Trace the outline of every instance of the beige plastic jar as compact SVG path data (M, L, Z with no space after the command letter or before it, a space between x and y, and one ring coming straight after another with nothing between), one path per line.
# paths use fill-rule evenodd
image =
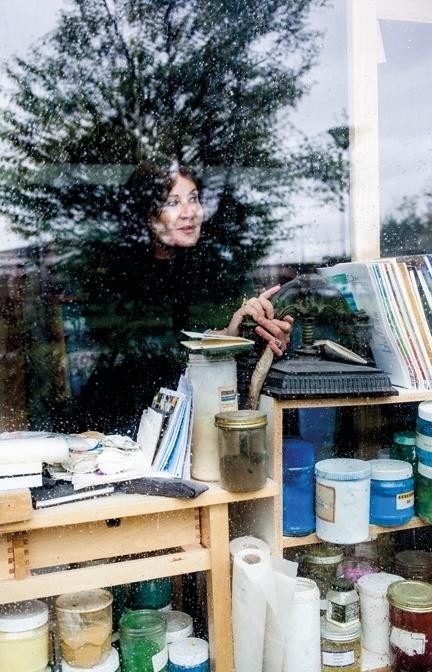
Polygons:
M38 600L33 600L0 606L0 669L12 672L45 672L48 664L49 637L48 632L48 620L49 614L47 605L43 602Z

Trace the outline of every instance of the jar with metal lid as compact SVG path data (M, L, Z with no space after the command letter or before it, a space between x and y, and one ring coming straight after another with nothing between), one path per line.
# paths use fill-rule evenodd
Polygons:
M360 609L359 596L352 581L345 578L338 578L333 581L327 594L327 620L337 625L346 626L359 622Z
M414 516L414 488L413 469L412 465L401 460L385 459L375 459L369 461L371 468L371 490L370 513L370 523L383 526L393 526L405 524Z
M321 672L337 672L342 669L345 672L361 672L361 629L359 621L343 628L330 622L326 619L322 617L321 624Z
M343 558L343 554L340 548L327 544L323 544L310 549L303 558L300 567L300 571L301 575L315 581L319 589L321 601L321 609L326 609L326 596L331 584L335 577L337 568Z
M253 491L264 487L266 482L266 447L265 430L267 423L266 413L259 411L242 410L219 413L215 417L215 423L218 428L219 454L219 464L222 487L229 491Z
M429 672L432 668L432 585L421 581L407 580L394 583L389 587L387 595L389 603L390 631L390 648L393 672Z
M91 672L120 672L120 661L118 651L113 647L112 647L108 656L105 660L98 664L87 669ZM64 659L61 666L62 672L83 672L83 668L69 665Z
M397 553L395 557L395 569L396 573L407 579L415 579L425 581L431 581L432 577L432 554L429 552L421 550L406 550Z
M166 637L166 619L163 613L153 610L136 610L125 613L120 621L120 644L121 648L123 672L168 672L168 651Z
M48 664L49 655L48 608L44 602L37 600L33 600L0 606L0 670L18 672L44 672Z
M409 462L415 471L417 462L416 451L416 432L412 430L396 432L393 435L393 442L390 447L390 458Z
M424 521L428 523L432 523L432 466L428 466L419 460L417 467L415 491L416 509L417 515Z

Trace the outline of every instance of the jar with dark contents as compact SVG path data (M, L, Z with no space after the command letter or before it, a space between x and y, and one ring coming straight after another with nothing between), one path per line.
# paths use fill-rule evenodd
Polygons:
M337 568L343 558L343 553L339 546L328 544L321 544L321 545L311 548L303 558L300 565L300 571L301 575L313 580L317 583L320 592L321 604L321 610L326 609L326 596L331 584L335 578Z
M406 580L394 582L389 588L387 595L389 603L390 633L390 649L393 672L430 672L432 668L432 585L422 581Z
M420 550L405 550L396 554L395 561L395 572L399 575L407 579L414 579L422 581L432 581L432 554L426 551Z
M229 491L252 491L264 488L266 481L266 449L265 430L267 423L267 415L260 411L241 410L220 413L215 416L215 423L218 428L218 434L221 483L222 487Z

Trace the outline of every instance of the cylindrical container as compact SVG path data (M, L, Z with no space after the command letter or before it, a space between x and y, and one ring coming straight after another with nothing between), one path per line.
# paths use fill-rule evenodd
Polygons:
M316 484L316 533L319 538L333 543L346 544L355 544L366 540L369 536L370 482L371 467L369 463L362 460L346 458L336 458L318 462L315 466Z
M166 636L168 645L174 642L182 640L192 636L193 634L193 619L189 614L178 611L167 611L165 615L167 625Z
M299 430L302 438L311 442L315 445L317 461L333 457L334 453L334 443L335 429L337 409L333 407L318 407L316 408L307 408L299 409L298 413L299 421Z
M311 533L315 531L314 472L314 466L294 467L283 465L283 534L290 536L303 536Z
M402 460L410 463L414 470L416 467L417 462L416 453L416 432L411 430L396 432L393 435L393 442L390 448L390 458L393 459Z
M387 669L390 664L390 659L388 655L383 655L377 654L366 649L362 645L361 652L361 672L376 672L376 670L380 670L382 668Z
M125 613L120 621L120 641L123 672L168 672L168 651L166 639L166 619L162 613L154 610L138 610Z
M176 642L169 645L169 668L170 672L210 672L209 653L208 643L204 640L192 637Z
M109 591L101 589L62 595L56 599L56 611L60 644L62 655L66 662L74 667L90 668L102 662L109 654L111 647L112 625L112 595Z
M418 409L418 416L416 420L416 455L419 461L428 466L432 466L432 401L424 401L419 404Z
M417 515L423 520L428 523L432 523L432 466L426 465L419 461L417 467L415 491L415 506Z
M315 445L311 442L298 437L285 437L283 440L283 463L284 467L306 467L313 466L315 462Z
M162 578L149 580L132 584L132 599L133 609L137 610L144 609L154 609L159 610L170 608L171 604L172 586L172 582L170 577L164 577Z
M49 637L48 632L48 607L44 602L37 600L33 600L0 606L0 670L7 672L44 672L48 664Z
M432 581L432 554L429 552L421 550L405 550L397 553L395 557L395 571L402 577L406 579L411 579L423 581Z
M322 667L320 668L321 672L350 672L361 672L361 629L359 621L346 627L341 627L330 622L323 618L321 621L321 657Z
M220 412L237 410L238 406L237 395L237 386L236 363L234 358L209 358L204 355L189 355L188 373L193 389L194 417L193 421L191 467L192 477L199 480L214 481L220 481L218 438L217 429L214 424L214 416Z
M339 564L343 558L343 553L338 547L327 544L323 544L308 551L301 563L300 568L301 574L313 580L317 585L319 589L321 601L321 609L326 609L326 596L332 582L336 576L336 571Z
M265 428L267 424L267 415L261 411L241 410L218 413L215 417L215 424L218 429L219 452L220 460L219 466L222 487L229 491L253 491L264 487L266 482L266 449Z
M370 523L382 526L393 526L405 524L414 516L414 488L413 469L411 464L400 460L386 459L375 459L370 461L371 469L371 491L370 514Z
M396 581L402 580L397 575L380 572L380 573L364 576L359 579L358 585L360 600L362 631L362 643L365 648L377 654L388 656L390 652L389 645L390 626L389 623L389 609L387 597L387 591L390 585Z
M390 606L390 645L393 672L429 672L432 668L432 585L425 582L407 580L393 583L388 590L388 599Z
M319 590L315 582L310 579L302 578L297 578L295 590L291 607L291 616L288 620L286 634L283 667L283 672L320 672L320 597Z
M327 620L339 626L347 626L359 622L360 610L359 596L352 581L344 578L338 578L333 581L327 594Z
M118 651L112 647L108 656L105 660L98 664L89 668L90 672L120 672L120 663ZM62 662L62 672L82 672L83 668L69 665L64 659Z
M337 578L343 577L351 580L355 584L357 584L358 580L363 576L379 572L378 567L367 560L360 558L352 557L350 558L344 558L337 568L336 573Z

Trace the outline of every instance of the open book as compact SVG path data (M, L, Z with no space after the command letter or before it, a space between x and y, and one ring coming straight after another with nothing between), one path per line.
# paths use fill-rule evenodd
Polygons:
M254 341L240 337L229 336L215 332L197 332L181 331L191 340L185 341L181 341L181 344L196 354L202 353L209 354L237 354L252 349L254 345Z

